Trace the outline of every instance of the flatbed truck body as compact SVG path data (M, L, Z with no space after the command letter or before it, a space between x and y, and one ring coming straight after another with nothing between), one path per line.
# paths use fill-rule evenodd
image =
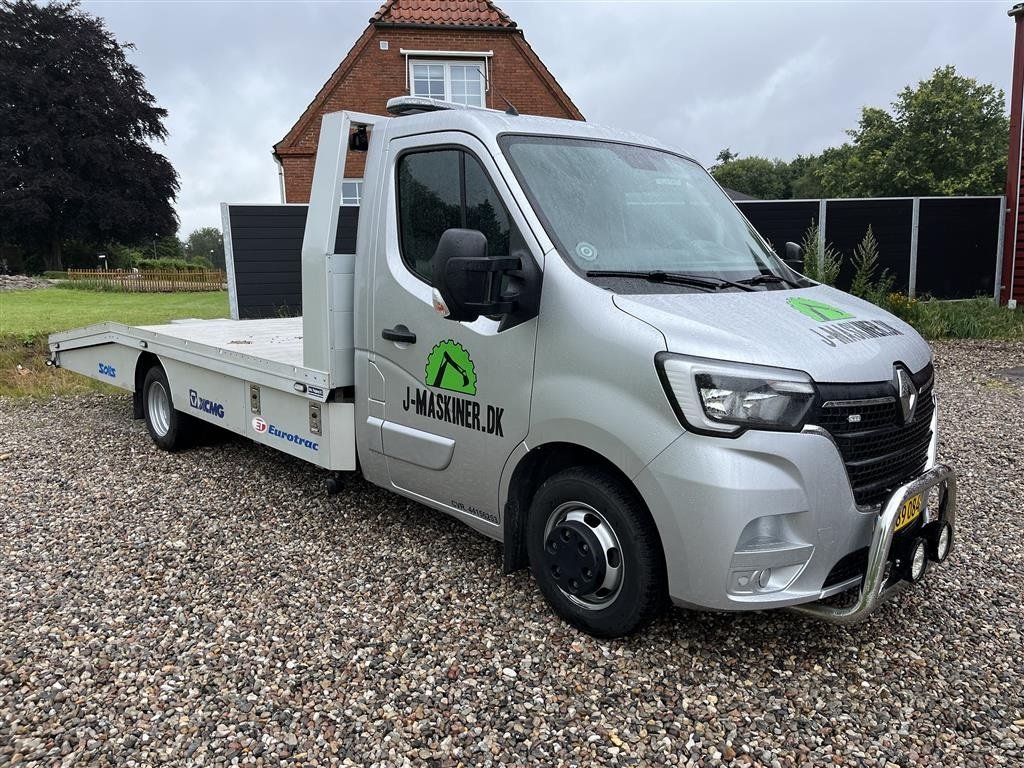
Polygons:
M59 354L60 366L133 392L139 391L140 361L158 359L166 371L174 403L191 416L330 470L351 471L355 469L353 401L327 401L332 390L330 374L302 366L302 318L247 320L191 320L151 326L134 327L116 323L100 323L78 331L53 335L50 346ZM273 420L263 429L264 413Z

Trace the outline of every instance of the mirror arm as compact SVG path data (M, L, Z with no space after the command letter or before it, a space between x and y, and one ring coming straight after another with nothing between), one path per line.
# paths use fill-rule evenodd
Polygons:
M460 264L461 271L480 272L505 272L522 269L522 261L517 257L481 258L468 258L456 257L449 260L449 264Z
M518 256L491 258L467 257L453 257L446 263L446 270L453 272L486 273L490 275L490 294L485 302L464 302L464 307L480 315L507 315L516 308L516 297L499 295L500 285L500 275L521 270L523 265Z

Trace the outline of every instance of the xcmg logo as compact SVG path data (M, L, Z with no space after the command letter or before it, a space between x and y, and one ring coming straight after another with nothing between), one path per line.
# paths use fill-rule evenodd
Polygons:
M190 407L201 412L223 419L225 415L225 410L223 405L202 397L193 389L189 389L189 395Z

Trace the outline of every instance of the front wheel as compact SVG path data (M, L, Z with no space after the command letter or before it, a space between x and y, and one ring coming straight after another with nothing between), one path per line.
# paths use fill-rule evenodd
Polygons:
M147 371L144 381L142 398L143 408L147 428L154 443L165 451L177 451L191 446L196 436L196 424L194 418L175 410L170 388L165 372L157 365Z
M656 528L634 489L611 474L595 467L575 467L555 474L541 485L532 503L527 524L527 549L532 573L548 603L563 620L596 637L613 638L630 634L649 624L668 603L664 558Z

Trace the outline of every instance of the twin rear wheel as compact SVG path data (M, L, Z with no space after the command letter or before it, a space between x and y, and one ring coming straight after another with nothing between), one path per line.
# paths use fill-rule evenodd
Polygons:
M541 485L534 497L527 521L527 549L531 570L544 596L556 613L573 626L598 637L609 638L631 634L651 622L667 604L666 574L663 554L655 526L632 487L596 467L575 467L555 474Z
M154 443L159 447L168 451L178 451L194 445L199 429L199 424L196 419L175 409L170 387L165 372L158 366L153 366L148 370L144 379L142 394L143 411L147 428Z

